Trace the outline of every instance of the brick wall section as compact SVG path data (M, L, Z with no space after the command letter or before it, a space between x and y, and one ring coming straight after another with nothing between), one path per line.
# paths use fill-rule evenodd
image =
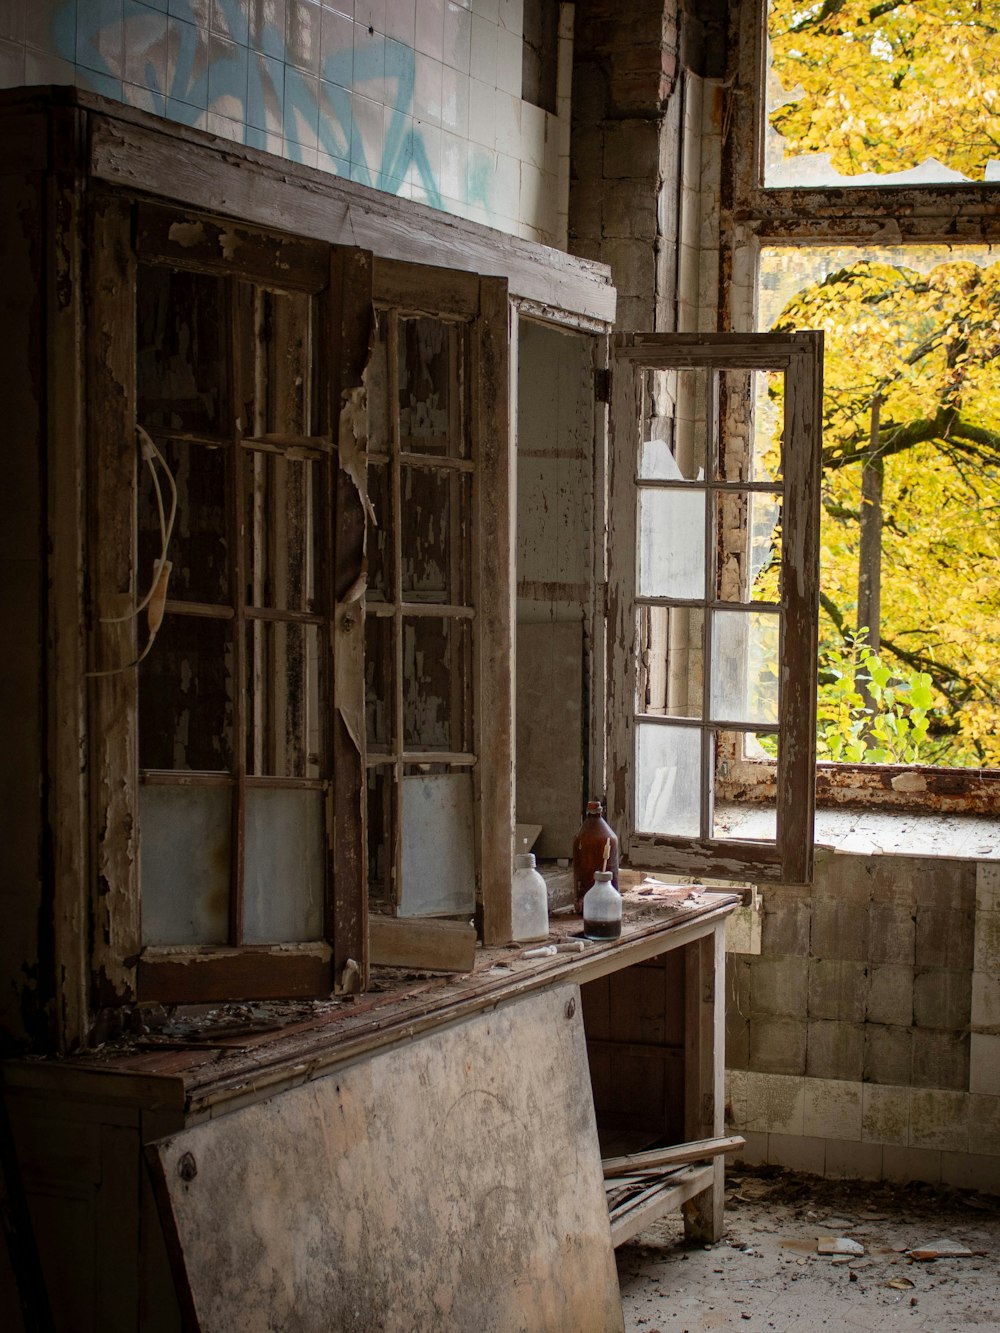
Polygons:
M969 861L821 855L812 889L771 888L762 890L761 954L729 956L731 995L742 1002L729 1004L727 1055L728 1067L825 1079L862 1080L870 1083L961 1090L969 1089L970 1027L976 918L976 866Z
M833 1175L930 1180L1000 1192L1000 985L995 964L1000 950L1000 866L968 860L880 855L876 857L819 853L813 888L763 888L759 955L732 952L727 959L727 1056L730 1124L747 1136L746 1158Z
M569 214L569 248L572 253L610 264L619 296L618 327L647 330L664 327L664 312L672 309L672 293L664 291L662 256L673 240L672 221L676 214L675 182L664 180L663 159L676 151L677 117L668 113L677 87L678 55L677 0L578 0L574 40L573 114Z

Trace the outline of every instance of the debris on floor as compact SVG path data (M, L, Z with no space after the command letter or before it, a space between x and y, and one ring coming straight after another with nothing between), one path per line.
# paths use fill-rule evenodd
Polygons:
M905 1329L920 1333L999 1333L1000 1319L1000 1198L924 1184L828 1180L771 1167L741 1168L727 1173L725 1233L715 1246L686 1241L680 1214L662 1219L617 1251L626 1333L698 1333L735 1328L752 1333L832 1333Z

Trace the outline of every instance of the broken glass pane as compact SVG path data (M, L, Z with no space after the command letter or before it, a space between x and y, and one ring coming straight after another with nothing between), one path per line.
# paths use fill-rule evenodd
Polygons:
M320 634L319 626L252 619L247 626L247 770L249 774L286 777L319 777L322 768L323 740L319 716Z
M142 769L226 772L232 770L234 672L231 620L196 617L167 613L149 654L139 667L139 761Z
M243 457L244 483L247 603L252 606L288 610L312 611L315 605L317 572L321 562L322 544L316 490L323 466L314 462L248 448Z
M400 479L401 589L404 600L465 605L471 600L471 572L468 550L470 540L471 476L451 470L403 466Z
M643 395L639 476L643 479L704 481L709 434L714 428L710 408L711 372L704 369L650 369L643 370L640 380Z

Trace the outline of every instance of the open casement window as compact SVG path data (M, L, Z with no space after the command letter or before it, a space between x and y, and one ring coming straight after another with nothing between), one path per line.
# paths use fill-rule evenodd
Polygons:
M387 261L375 260L376 324L367 376L369 518L365 618L366 792L369 901L379 912L400 917L472 917L479 907L486 942L508 939L512 835L512 486L507 424L507 290L505 281Z
M137 998L169 1001L330 994L349 955L362 967L364 937L339 925L362 917L361 850L335 846L335 789L360 779L360 760L339 762L334 637L340 566L350 563L336 531L343 487L334 425L341 375L352 354L343 314L351 284L360 321L353 338L367 344L371 266L345 251L152 205L109 200L95 224L94 293L107 362L95 370L94 389L109 409L93 435L93 502L99 516L92 560L95 606L95 722L102 772L118 768L127 781L112 785L100 847L105 881L113 886L118 936L131 912L138 953ZM165 549L171 570L162 625L151 644L141 604ZM137 849L109 850L132 826L138 830ZM339 830L342 843L353 835L348 821Z
M672 871L764 881L806 882L811 874L813 806L822 334L784 335L618 335L613 366L611 532L609 721L612 729L609 769L609 810L633 864Z

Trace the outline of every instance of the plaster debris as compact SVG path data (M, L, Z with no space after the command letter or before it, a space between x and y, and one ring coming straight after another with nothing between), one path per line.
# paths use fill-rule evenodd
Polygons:
M664 1218L617 1251L626 1333L648 1333L649 1328L704 1333L744 1326L769 1333L830 1333L834 1330L910 1330L914 1333L964 1333L1000 1329L1000 1273L992 1256L1000 1251L1000 1197L922 1184L821 1179L772 1167L740 1168L728 1172L723 1242L707 1251L684 1240L681 1215ZM834 1218L847 1222L851 1230L863 1231L865 1255L841 1254L819 1257L816 1238ZM910 1252L918 1239L930 1237L925 1248L962 1243L970 1255L942 1252L936 1263L915 1263Z

